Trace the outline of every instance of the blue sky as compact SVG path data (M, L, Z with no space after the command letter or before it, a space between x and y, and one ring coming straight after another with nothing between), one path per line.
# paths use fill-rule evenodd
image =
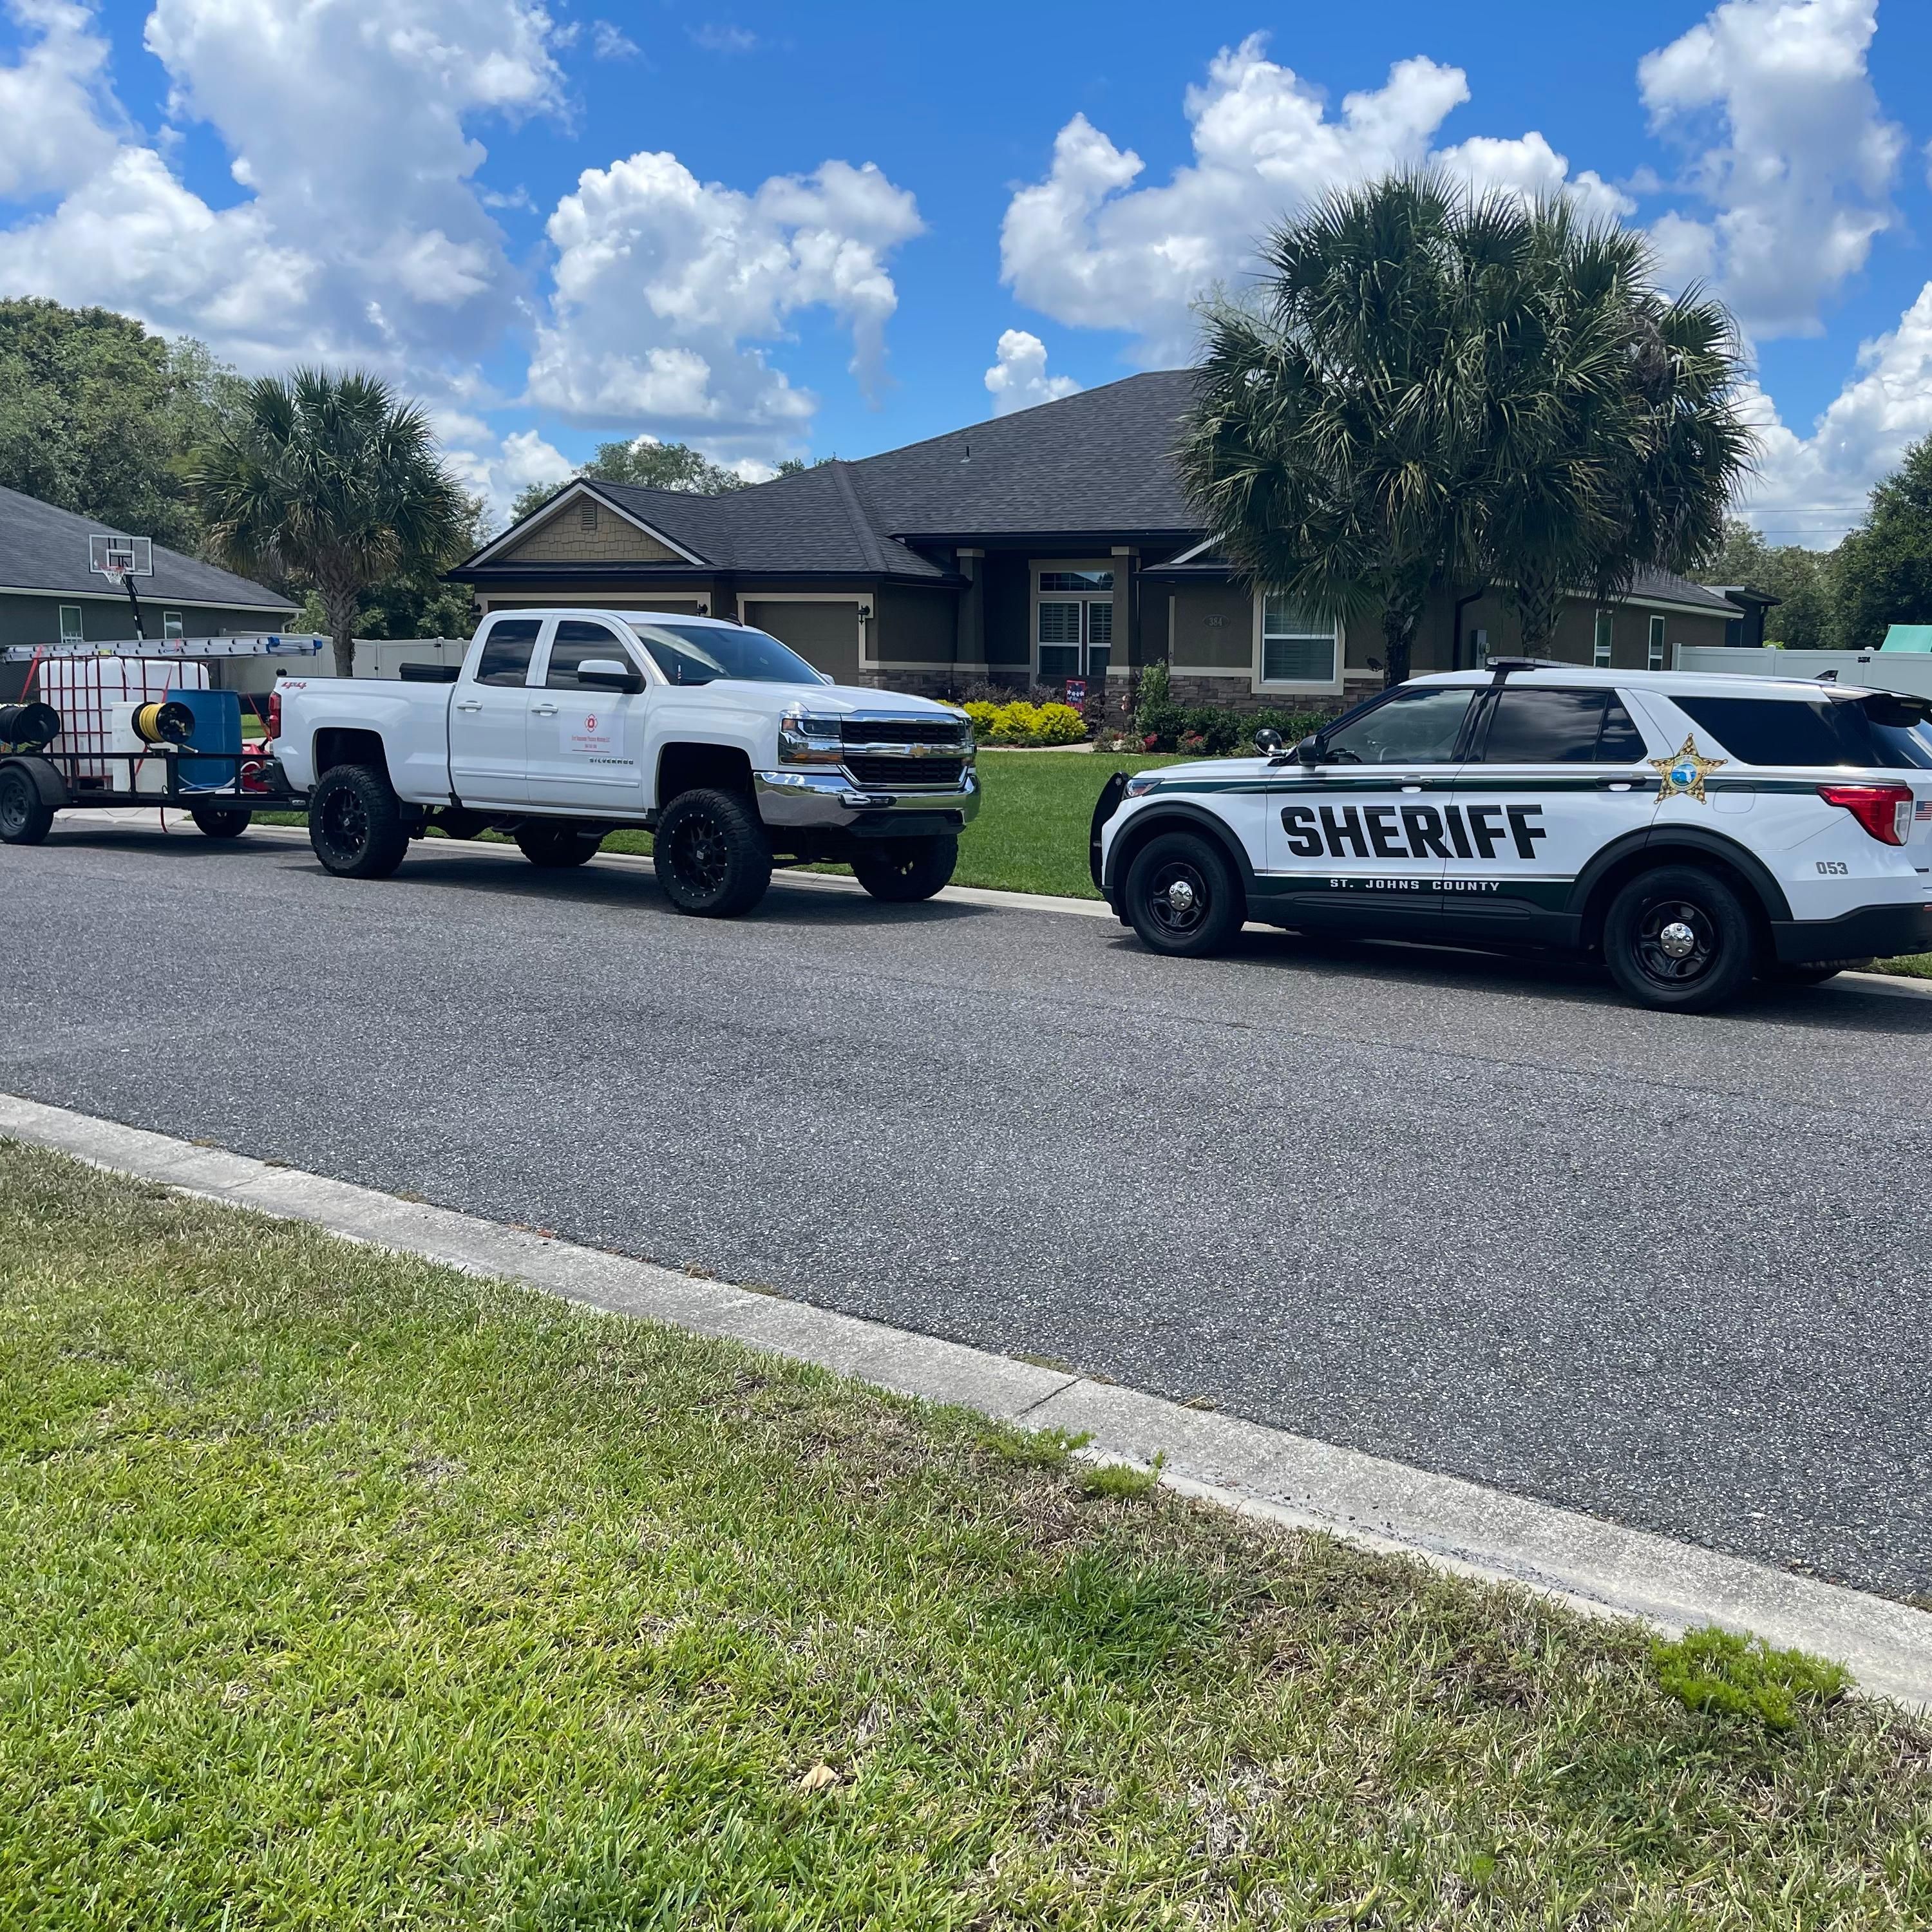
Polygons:
M1516 192L1565 190L1651 232L1669 278L1707 278L1738 310L1755 358L1766 458L1752 512L1768 530L1832 541L1909 440L1932 431L1932 113L1916 81L1932 70L1932 7L1882 0L1760 0L1582 9L1496 0L1482 6L742 6L520 0L6 0L0 48L0 287L118 306L255 370L314 358L379 368L429 404L464 473L499 503L620 434L684 437L757 475L786 454L858 455L1187 355L1190 300L1213 281L1240 285L1252 235L1328 185L1423 161Z

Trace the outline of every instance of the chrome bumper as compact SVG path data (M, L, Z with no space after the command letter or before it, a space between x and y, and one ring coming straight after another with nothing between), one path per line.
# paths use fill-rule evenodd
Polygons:
M861 788L842 770L826 769L753 772L754 790L761 818L770 826L855 830L890 830L885 821L908 815L951 814L962 824L976 816L980 800L976 774L969 765L956 787L908 787L890 790Z

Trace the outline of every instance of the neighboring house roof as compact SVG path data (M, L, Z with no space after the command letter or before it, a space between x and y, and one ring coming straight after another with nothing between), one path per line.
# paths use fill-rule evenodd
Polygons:
M94 533L130 534L10 489L0 488L0 590L62 594L119 592L88 570L88 537ZM273 611L292 611L296 602L266 586L156 544L152 547L154 575L134 580L140 598Z

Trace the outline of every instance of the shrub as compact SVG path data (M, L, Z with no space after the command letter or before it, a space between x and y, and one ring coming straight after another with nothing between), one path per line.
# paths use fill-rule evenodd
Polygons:
M968 702L963 708L973 723L976 741L1004 746L1042 746L1076 742L1085 736L1086 727L1079 711L1062 703L1052 702L1039 705L1022 700L999 705L982 701Z
M1756 1718L1768 1730L1782 1732L1792 1728L1798 1705L1822 1706L1834 1701L1846 1693L1852 1680L1844 1668L1796 1649L1774 1649L1759 1636L1747 1637L1712 1626L1689 1631L1679 1640L1653 1643L1653 1660L1660 1688L1690 1709Z

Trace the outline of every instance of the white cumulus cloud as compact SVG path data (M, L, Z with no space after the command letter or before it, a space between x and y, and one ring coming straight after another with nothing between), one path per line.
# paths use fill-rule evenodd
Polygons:
M1760 338L1818 333L1820 304L1864 265L1873 238L1897 219L1888 197L1906 144L1903 131L1882 116L1866 62L1876 23L1876 0L1724 0L1702 22L1641 62L1639 85L1654 128L1690 148L1687 184L1710 211L1708 221L1675 212L1654 232L1666 265L1713 276L1749 332Z
M816 405L767 361L764 345L783 339L800 310L827 309L850 333L854 371L869 391L883 380L884 327L898 304L888 258L922 227L914 198L873 167L829 160L809 176L772 177L752 193L699 180L671 154L644 152L584 173L551 216L547 232L556 253L552 316L539 330L529 374L530 399L581 423L620 424L641 420L733 454L767 457L794 443Z
M1204 83L1189 86L1184 99L1194 157L1163 183L1136 187L1145 164L1078 113L1059 131L1047 177L1013 194L1000 236L1003 278L1024 303L1066 325L1132 331L1139 358L1148 363L1185 358L1195 339L1192 304L1216 284L1234 283L1250 268L1256 240L1328 189L1431 163L1478 186L1534 195L1568 190L1593 214L1627 212L1631 204L1593 172L1571 177L1568 161L1536 132L1510 140L1478 137L1439 151L1431 146L1444 119L1470 97L1464 73L1420 56L1395 62L1381 88L1346 94L1334 117L1320 90L1266 56L1266 37L1258 33L1214 57Z
M1047 376L1047 348L1040 338L1029 331L1010 328L1002 333L997 345L995 364L985 372L984 385L992 397L994 416L1001 416L1076 393L1082 386L1066 375Z

